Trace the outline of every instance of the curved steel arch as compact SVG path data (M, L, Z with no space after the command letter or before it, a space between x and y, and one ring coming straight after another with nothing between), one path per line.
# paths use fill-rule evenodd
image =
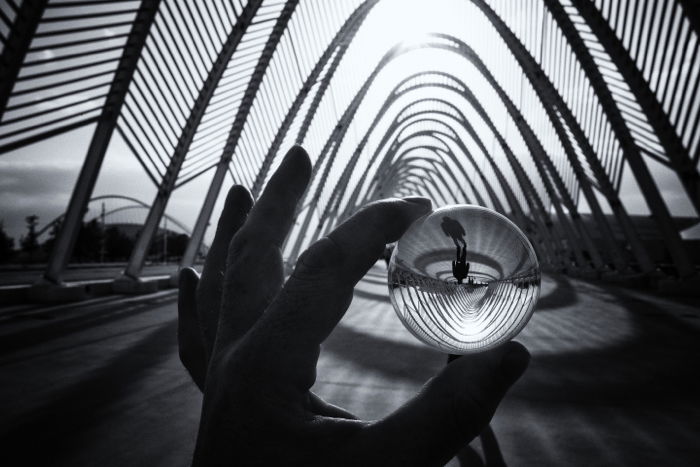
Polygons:
M470 136L488 161L504 190L504 194L510 205L516 219L521 221L525 219L524 213L511 188L509 183L492 157L482 140L466 117L463 114L460 109L450 102L441 99L431 98L429 99L441 103L456 112L459 118L456 119ZM436 113L440 114L441 112L434 110L424 110L426 111L416 112L410 115L413 116L420 115L424 113ZM472 160L472 164L478 169L480 178L485 179L483 173L476 163ZM462 141L456 140L456 144L463 145ZM444 116L455 119L452 115L446 114ZM414 105L422 100L413 101ZM490 130L493 128L487 121ZM530 204L531 210L536 208Z
M370 162L370 165L368 165L354 191L350 196L350 198L346 204L345 212L343 216L344 218L347 214L347 210L355 204L358 197L360 188L364 186L363 180L367 179L369 167L374 163ZM337 206L340 201L340 194L338 190L342 187L347 186L348 182L347 176L351 171L345 171L344 176L336 186L327 206L327 210L333 207L332 203L335 203L337 210ZM464 153L469 157L471 156L462 142L454 136L443 132L442 134L451 138L455 144L457 144ZM402 143L395 143L392 144L392 151L396 152ZM386 139L394 133L394 129L390 128L385 134ZM432 132L424 132L423 135L435 137L436 130ZM510 190L508 182L503 179L504 187L504 191ZM381 143L372 159L373 161L376 157L380 148L386 144ZM488 183L482 173L482 180L486 182L487 189L491 191ZM472 160L472 164L480 173L480 169L476 163ZM494 164L494 170L500 174L500 170L497 165ZM433 120L448 127L443 121ZM399 124L393 126L397 127L404 123L402 120ZM322 216L321 222L325 220L325 216ZM433 113L430 111L420 112L423 113ZM491 196L494 196L498 203L498 197L494 195ZM384 159L383 163L388 163L388 161ZM411 118L416 115L412 115L406 119ZM445 144L443 141L438 138L439 141ZM355 158L353 161L353 166L356 161ZM486 157L489 157L488 153Z
M385 181L403 176L406 171L405 177L415 176L424 183L432 182L434 190L445 203L449 203L449 199L457 200L457 194L453 193L450 185L442 174L433 167L426 167L412 163L417 162L428 162L433 161L423 156L413 156L411 157L405 157L395 160L393 164L389 166L386 175L382 175ZM365 202L379 199L380 195L375 191L373 195L368 194L364 201ZM410 171L413 169L419 170L421 174L415 174ZM425 177L421 175L426 173L434 175L434 177ZM452 177L456 184L457 181L454 173L449 173ZM465 198L471 202L470 198L463 192ZM436 183L436 176L442 183ZM435 193L431 196L435 198ZM446 195L444 191L448 191Z
M490 184L483 175L481 170L476 163L471 153L462 142L454 136L447 133L436 130L424 130L409 134L411 135L401 139L401 134L397 135L387 154L393 153L398 154L397 159L401 159L407 153L419 149L426 149L438 154L441 152L445 153L461 170L464 177L470 185L474 186L471 178L464 170L465 167L458 162L457 157L448 145L439 136L447 138L461 150L475 169L480 174L480 178L485 186L493 205L496 206L498 211L507 216L507 214ZM435 145L429 145L425 144L406 148L403 152L399 153L400 149L411 140L420 137L431 137L446 145L447 149L441 148ZM450 126L439 120L427 118L423 118L408 124L402 131L408 129L411 125L429 122L437 122L449 127ZM369 191L377 176L381 169L379 168L375 172L375 176L368 186L366 191ZM389 163L393 160L393 155L390 157L385 156L383 160ZM480 200L479 204L485 205L484 199L479 196ZM417 113L410 116L413 117L421 115Z
M517 160L514 155L511 157L509 157L509 160L514 167L514 171L518 177L518 178L521 178L521 184L520 182L522 188L532 187L531 183L522 180L523 176L527 180L527 176L525 175L524 171ZM349 115L348 114L352 115L353 114L349 112L354 107L356 108L359 104L359 103L364 96L365 95L361 93L356 96L356 98L353 102L348 108L348 109L345 114L345 115ZM568 234L570 238L570 245L578 245L578 242L574 240L573 233L570 228ZM580 251L577 257L579 264L585 264L585 260L583 255ZM292 257L299 253L297 252L300 246L298 241L297 243L292 251ZM304 224L305 228L308 227L308 223L310 222L310 215L311 213L309 212L305 220ZM564 217L563 218L563 213L559 212L559 213L561 221L562 224L566 225L566 221ZM396 88L400 88L403 84L409 80L411 78L407 78L407 79L401 82ZM347 123L343 122L338 127L342 129L343 128L347 128ZM388 52L385 56L385 58L392 55L392 52L397 49L392 49L392 51ZM483 119L486 114L484 110L479 106L478 107L482 109L482 117ZM332 160L335 156L336 151L337 153L337 146L336 144L336 149L334 152L333 156L331 156ZM329 171L330 167L330 165L326 167L326 173ZM368 77L368 83L374 77L372 76L371 75L369 79ZM365 139L363 139L363 143L360 143L360 146L363 146ZM522 177L521 177L517 175L521 172ZM455 80L455 79L456 78L450 76L451 79ZM515 106L511 106L511 110L513 110ZM344 133L342 131L341 136L341 140ZM578 250L578 248L574 247L574 251ZM430 44L426 44L423 46L428 46L432 44ZM334 133L338 131L337 127L335 131L334 129ZM333 135L329 138L329 142L331 140ZM446 49L452 51L454 51L450 48ZM447 88L449 89L454 91L455 90L451 88ZM385 105L381 108L385 109ZM544 208L540 209L544 212ZM477 99L473 98L474 102ZM533 193L534 192L534 188L532 188ZM316 201L314 199L312 202ZM473 97L473 94L470 95ZM514 110L517 112L517 109ZM519 112L516 114L519 115ZM376 73L377 69L375 69ZM539 204L541 205L541 201ZM459 82L459 80L456 80L457 81ZM463 82L462 85L464 86ZM433 74L435 74L434 71ZM444 84L443 87L445 87ZM363 89L365 88L364 86ZM357 150L356 153L357 155ZM534 153L533 156L534 158ZM373 74L374 75L374 71Z
M631 90L664 149L665 153L679 177L686 192L697 213L700 213L700 175L695 163L690 157L662 105L658 100L623 44L597 9L589 2L578 0L570 0L584 19L601 44L612 59ZM689 14L689 18L694 21L694 26L697 27L697 16L698 6L695 10L696 15ZM689 13L693 12L687 7L691 2L685 0L684 5ZM689 271L678 271L684 273Z
M473 199L477 202L469 201L472 199L465 190L462 185L457 184L457 188L461 194L464 200L470 203L485 206L487 204L480 190L478 190L476 184L460 166L457 162L457 158L451 148L446 151L436 147L432 151L439 157L436 159L430 159L429 163L433 166L435 170L442 174L441 169L454 177L456 181L456 174L447 163L448 158L457 164L461 169L462 175L464 175L464 180L471 190L474 196ZM498 212L502 212L502 206L498 208L492 203ZM459 199L453 192L453 198L457 203ZM471 157L470 152L467 157Z
M392 174L392 170L398 170L399 164L409 165L413 162L425 162L433 167L425 169L430 173L434 173L444 180L442 174L435 164L440 163L445 170L451 175L455 183L455 187L461 192L463 198L471 200L457 179L457 174L451 171L447 167L445 162L437 153L437 146L427 145L419 145L405 149L394 158L387 158L384 160L391 160L391 163L385 166L384 170L376 172L366 193L365 199L376 199L376 196L370 196L370 193L375 193L380 197L383 191L382 180L388 179ZM445 200L452 198L453 202L457 202L458 198L457 193L453 192L452 186L445 184L444 188L449 191L450 196L446 197L441 193L441 197ZM474 188L472 180L464 173L462 173L466 182L472 187L472 191L476 196L478 192ZM423 155L411 155L418 150L424 150L429 154L434 155L437 159ZM477 200L477 204L485 205L483 198L479 194ZM452 151L446 151L447 154L456 162L456 157Z
M465 168L458 163L457 156L451 148L447 150L442 149L437 146L425 146L439 157L436 159L430 159L431 165L435 166L439 164L446 171L451 172L452 170L447 164L448 159L454 162L455 166L457 166L474 195L478 205L486 206L487 204L480 190L478 190L475 181L466 173ZM505 215L506 214L497 196L492 190L490 184L487 185L485 180L480 178L484 187L489 195L491 203L495 210ZM469 198L463 187L458 185L459 190L463 195L465 199ZM470 151L466 151L466 155L469 160L473 162L474 158ZM480 172L479 167L472 162L472 166L476 172Z
M398 168L398 162L409 165L414 162L424 162L433 166L425 169L434 174L436 169L434 164L441 161L444 168L445 166L444 162L434 149L438 146L424 145L418 145L405 149L395 158L391 159L392 163L384 167L388 170L385 170L376 172L366 192L366 197L373 198L369 193L375 193L379 195L382 193L390 194L385 190L386 186L381 182L388 177L383 173L391 170L389 168ZM469 198L464 190L458 182L456 185L461 192L464 198ZM423 155L413 155L417 151L423 151ZM457 198L455 193L451 193L452 197ZM436 156L437 160L433 158L428 156ZM446 189L452 191L449 185ZM327 215L324 220L330 220ZM467 176L467 183L471 183ZM456 183L456 173L454 179ZM446 197L440 196L444 199ZM450 150L450 154L453 155Z
M267 153L252 188L254 198L259 193L270 169L272 162L309 92L313 84L318 78L335 51L336 53L334 61L324 77L320 86L315 95L314 102L316 106L325 93L339 63L362 22L372 8L380 0L365 0L349 17L332 40L314 66L297 95L274 138L270 148ZM195 225L195 230L187 246L181 262L181 267L187 267L192 265L204 235L220 186L215 197L213 191L209 190L202 210ZM305 133L312 121L304 122L299 133ZM315 108L313 103L311 108Z
M425 114L433 114L442 115L457 121L468 134L479 148L484 157L492 161L491 156L480 137L471 124L457 107L446 101L440 101L454 109L458 113L459 119L444 112L435 110L427 110L412 113L405 119L411 118ZM495 206L500 207L499 211L506 215L507 213L501 204L500 200L493 190L490 183L487 182L486 177L463 142L452 135L437 132L432 130L432 135L439 135L450 138L468 158L488 191L491 198ZM419 120L423 122L430 121L435 121L447 126L444 121L431 119L423 117ZM513 192L504 176L499 177L507 184L509 192ZM501 173L494 161L491 165L492 169ZM514 217L518 220L517 213L518 211L514 211ZM529 209L536 209L531 204ZM514 202L520 209L520 205L515 201ZM408 127L404 127L401 131L403 132ZM397 125L404 123L397 121ZM438 137L437 140L443 140Z
M332 144L334 139L343 137L348 124L345 120L341 120L341 123L334 129L333 133L328 139L324 147L323 154ZM374 120L371 127L375 126L377 122L383 113L390 105L397 96L396 90L418 74L405 79L397 85L395 89L382 107L382 109ZM353 168L359 154L366 144L369 136L369 131L358 146L353 156L353 161L351 166L346 165L343 176L347 176ZM354 103L349 106L344 115L346 120L351 117L359 104L359 100L365 96L359 92L354 100ZM389 52L384 57L390 56L395 52L400 50L397 46ZM308 215L304 222L304 227L301 229L307 228L311 218ZM298 245L293 251L291 256L294 257L298 252ZM337 151L337 144L334 151L334 153L331 157L333 160ZM330 170L330 166L326 166L326 174ZM371 75L367 82L371 81L373 78ZM317 199L314 199L310 202L314 203ZM378 71L379 67L374 71ZM367 85L362 88L367 88ZM526 186L531 186L531 184Z
M438 156L437 160L423 155L410 155L408 154L419 149L424 149L432 153L437 155L437 151L431 150L432 146L423 145L409 148L405 150L396 157L391 159L392 163L385 167L385 171L377 172L372 181L371 188L367 194L374 193L381 195L379 188L380 181L391 177L393 172L398 170L399 164L404 165L409 165L413 162L425 162L431 165L431 168L426 168L426 173L431 173L436 175L443 183L444 189L448 191L448 196L445 196L440 189L440 185L436 183L436 189L440 192L440 196L445 202L450 204L459 202L459 197L452 187L446 181L441 170L436 166L439 162L443 169L454 182L455 189L458 189L462 196L467 202L485 206L485 201L475 186L470 177L466 176L465 181L469 185L474 196L469 196L459 182L457 178L457 174L450 170L443 159ZM446 152L453 157L455 157L451 150ZM369 199L376 199L376 196L372 195ZM421 135L413 135L413 137L418 137ZM419 168L423 166L415 166ZM386 176L383 172L387 172Z
M559 175L552 167L548 173L547 164L552 164L534 133L515 106L485 65L474 51L462 41L451 36L434 33L431 37L444 40L447 44L430 42L403 48L394 47L386 54L365 82L357 96L349 106L327 142L336 141L331 160L335 158L346 129L375 77L388 62L400 54L419 48L433 48L442 49L456 53L471 62L475 67L487 80L497 93L510 113L530 150L531 155L554 206L560 223L566 232L572 246L578 244L576 238L579 234L583 240L596 266L600 268L602 264L602 260L585 227L577 213L572 201L567 202L568 192L564 191L559 191L578 229L573 229L557 200L556 191L549 180L549 176L556 180ZM578 248L574 248L578 263L582 266L588 262ZM327 176L330 169L330 162L326 167L322 181ZM308 226L310 219L308 213L304 225ZM561 190L563 184L559 184L557 189ZM317 196L312 202L317 202ZM324 149L329 146L328 142Z
M559 242L558 237L549 231L550 223L547 227L541 217L542 213L538 213L538 209L537 205L530 204L530 209L535 221L535 225L540 227L534 231L539 231L541 238L546 239L558 245L559 251L563 248ZM463 142L452 135L442 132L433 129L418 133L418 136L432 136L442 142L440 136L450 138L465 154L469 154ZM356 200L360 197L359 188L361 185L358 184L351 197L346 204L345 211L341 218L342 219L346 217L350 214L349 210L360 202ZM494 171L499 179L503 176L498 166L487 151L484 155L490 162ZM528 218L523 214L522 220L518 222L524 229L529 231L532 224L528 222ZM501 185L505 193L510 191L510 184L504 177ZM553 265L558 265L565 268L563 263L551 257L548 261ZM393 143L391 147L390 151L396 152L401 143ZM467 121L454 120L463 125L470 125ZM485 186L491 192L490 182L486 181ZM382 164L389 164L391 160L382 159ZM363 174L363 178L368 177L368 167ZM533 202L526 196L528 203ZM425 111L425 113L435 113L429 111ZM377 171L383 170L379 167ZM445 122L439 121L440 123L445 124ZM472 164L476 167L479 165ZM342 181L339 185L343 185Z
M46 268L39 282L57 285L62 284L62 275L73 252L84 213L95 186L110 140L117 125L117 121L139 58L156 15L160 0L143 0L140 5L113 78L84 161L73 189L64 220L51 252Z
M442 192L440 184L444 190L446 182L436 183L435 177L424 177L424 173L432 173L442 179L440 175L435 173L433 169L413 164L403 159L395 161L395 163L386 167L389 169L383 172L382 176L385 183L396 186L412 186L414 190L421 192L417 188L422 185L431 199L436 199L440 198L444 201L455 196L446 195ZM368 193L363 199L362 204L378 199L377 194ZM420 171L420 174L415 173L414 170ZM419 157L418 160L424 160ZM429 185L432 185L432 190Z
M138 207L140 208L149 209L150 205L136 198L124 195L102 195L91 198L88 202L92 202L109 199L117 199L129 201L135 203L135 206L129 206L116 208L106 213L106 215L128 208ZM52 226L62 221L65 216L65 213L58 216L39 230L36 233L37 237L41 235ZM165 213L164 217L180 228L189 235L191 229L186 226L175 218Z
M518 203L515 199L508 196L511 191L509 183L502 174L499 167L491 157L476 133L463 115L458 119L452 115L446 114L446 116L458 122L458 123L472 132L471 136L479 143L481 143L481 149L484 153L484 155L490 163L494 172L501 183L507 198L511 199L515 206L519 207ZM343 218L349 214L348 211L352 206L356 205L360 189L365 183L361 181L356 187L350 198L346 204L345 212L342 217ZM460 148L463 152L467 153L466 148L461 140L452 135L442 132L443 136L451 138ZM434 110L426 110L407 116L395 126L399 127L406 121L416 115L420 115L424 113L438 113ZM335 187L337 188L348 185L348 177L342 179ZM386 145L384 142L379 145L371 160L375 160L378 155L381 148ZM537 220L538 218L536 205L530 204L530 209ZM370 162L362 176L363 181L368 175L368 171L373 162ZM440 132L433 130L423 134L435 137ZM391 129L385 133L384 139L388 139L395 131ZM542 234L546 237L548 232L544 226L542 226ZM528 224L523 213L522 222L523 227ZM393 142L391 151L396 151L397 144ZM436 120L439 123L448 127L445 122ZM352 162L355 163L358 159L354 158ZM347 170L344 175L350 174ZM506 143L506 150L510 150L509 149ZM388 163L385 159L382 163ZM444 103L451 105L448 101ZM477 163L472 165L478 167ZM337 189L335 195L338 196ZM455 108L461 114L460 110ZM488 181L486 186L489 187ZM533 202L528 199L529 203ZM438 138L444 144L442 140Z
M433 169L427 169L424 167L402 165L401 166L402 170L389 174L388 183L396 183L396 185L412 186L417 193L420 193L419 187L422 186L430 199L440 199L447 204L451 204L447 200L453 197L445 194L440 190L443 183L438 183L439 174L434 173ZM363 200L363 204L376 200L376 197L368 197ZM435 176L426 177L424 173L430 173Z
M507 214L498 197L494 192L483 172L474 159L471 153L467 149L463 142L454 136L446 133L441 133L445 136L448 136L451 141L459 147L462 152L466 155L470 163L475 169L487 190L494 206L505 215ZM432 131L425 134L438 139L446 148L431 147L447 153L452 157L455 164L461 170L466 179L470 178L464 171L464 167L456 159L456 157L447 144L441 139L436 137L437 131ZM414 113L392 125L385 133L387 137L393 134L400 126L411 118L429 113L441 113L443 112L432 110L426 110ZM340 183L335 188L325 210L332 209L336 210L341 201L337 188L348 183L348 179L341 179ZM451 129L446 123L440 120L424 118L420 122L434 122ZM395 145L397 151L402 143L399 134L392 144L392 149ZM411 105L424 101L434 101L434 99L422 99L418 101L413 101ZM399 131L403 131L410 125L417 124L418 122L411 122ZM477 144L482 143L475 133L471 137L479 139ZM464 121L464 125L471 127L467 121ZM362 185L357 185L358 189ZM414 149L410 148L406 151Z
M195 230L190 240L201 231L201 235L211 216L215 199L217 198L230 161L262 80L275 50L299 1L300 0L287 0L287 1L270 34L251 77L230 130L223 152L206 195L204 204L195 224ZM126 280L138 280L150 244L157 227L158 221L164 210L182 164L186 154L182 152L181 157L172 161L165 176L143 229L137 240L126 268L123 273L122 278ZM191 135L187 134L190 144L196 130L192 130ZM225 67L220 70L222 75Z
M606 197L632 248L641 270L648 273L654 270L652 263L624 209L620 209L621 203L606 173L583 131L568 106L537 62L499 16L482 0L470 0L481 10L497 31L512 53L537 94L540 101L547 112L556 132L575 171L580 173L580 183L588 202L599 225L605 229L607 224L600 221L605 219L594 196L566 134L556 114L559 112L574 136L596 178L603 193ZM655 184L648 173L645 165L638 166L642 156L629 149L628 158L638 180L649 180L654 186L649 185L649 192L643 192L653 211L658 215L657 220L662 231L668 233L669 229L674 230L678 234L662 201ZM675 258L682 249L680 238L674 239L672 234L667 240L667 246ZM610 105L609 101L601 99L601 105L610 117L617 105ZM677 266L681 271L686 269L687 258L682 254L678 259ZM604 94L598 85L596 91L599 98ZM560 28L566 35L566 28L560 23ZM619 126L612 125L614 130Z
M504 188L505 193L515 212L524 218L524 214L519 209L519 204L510 190L510 186L501 173L500 169L488 152L478 136L459 109L448 102L441 101L452 108L461 116L460 122L480 146L480 148L487 158ZM349 176L358 160L359 154L367 140L371 131L376 125L379 119L393 101L390 97L395 95L393 91L386 103L380 111L360 144L353 155L350 161L346 166L340 180L333 191L336 191L348 183ZM533 214L537 216L538 210L542 213L543 223L549 227L553 225L547 219L548 217L536 193L532 193L536 201L530 200L527 188L532 186L526 180L520 181L520 174L514 167L514 172L519 181ZM511 156L509 162L514 161L515 157L507 144L483 109L478 105L478 110L496 136L507 157ZM385 145L392 132L387 131L378 146L377 151ZM418 73L402 81L395 89L400 89L404 83L422 74ZM423 83L415 87L432 86L436 83ZM412 88L408 87L401 92L409 92ZM455 78L451 77L463 86L465 85ZM447 89L458 92L451 87ZM377 156L376 151L372 161ZM473 101L477 102L472 94ZM449 118L455 118L449 114Z
M610 255L619 270L627 257L617 242L597 200L596 189L605 196L632 249L637 264L646 273L655 268L619 198L613 185L576 116L574 106L569 106L538 63L500 16L483 0L470 0L484 13L513 55L536 94L556 134L606 243L600 251L600 257ZM101 114L67 212L65 221L44 278L58 284L77 235L76 227L81 220L112 133L126 92L158 5L158 0L142 0ZM581 36L559 0L545 0L545 6L566 38L594 91L595 95L610 126L651 210L680 276L691 275L694 270L666 204L645 162L642 149L631 133L633 122L626 121ZM667 113L622 42L594 4L580 0L572 0L574 7L585 21L629 86L695 208L700 212L700 177ZM334 74L363 20L379 0L364 0L348 19L317 63L288 112L255 177L254 192L259 191L283 140L307 99L314 81L326 70L296 137L297 142L303 141ZM538 138L542 136L527 125L523 116L508 110L527 146L546 193L560 220L553 228L566 230L562 238L568 238L573 249L583 240L588 251L595 255L597 249L577 211L577 202ZM138 257L148 245L153 231L165 212L165 205L176 184L179 172L209 99L219 80L214 76L213 82L202 83L199 96L190 112L164 176L156 200L150 210L146 227L132 255L127 272L133 279L140 270ZM246 94L231 129L212 184L197 221L191 245L198 247L233 154L271 57L276 47L268 45L278 40L287 28L286 23L270 32L265 50L247 84ZM314 169L314 179L339 165L338 150L361 102L354 108L348 108L331 134ZM538 176L524 170L510 150L514 160L513 171L525 199L515 199L512 208L543 201L531 181ZM14 53L13 63L21 66L32 32L13 30L9 42L23 41L18 50L3 49L3 57ZM321 221L329 222L349 192L349 187L335 187ZM257 9L263 0L249 0L230 33L242 35L246 27L246 13ZM677 0L687 15L693 29L698 32L698 7L690 0ZM344 166L341 180L349 180L357 162L353 153L351 170ZM481 152L488 155L469 122L464 118L460 125L471 128ZM449 151L432 150L441 157L457 156L453 146L448 145ZM5 79L0 87L0 103L6 102L5 88L12 83ZM322 196L326 176L322 177L312 196ZM383 155L401 150L398 137ZM45 1L28 1L20 4L23 11L31 5L45 5ZM541 219L552 227L550 209L545 209ZM289 0L282 15L289 14L298 0ZM584 172L580 159L582 154L592 171ZM215 62L209 70L210 76L223 66ZM220 54L235 49L228 43L221 47ZM449 136L432 134L438 142ZM540 216L538 209L530 209L532 217ZM463 151L468 160L474 160L467 151ZM458 39L441 35L458 44ZM32 22L42 15L35 12ZM437 174L442 173L438 166L433 166ZM593 258L598 268L601 261Z

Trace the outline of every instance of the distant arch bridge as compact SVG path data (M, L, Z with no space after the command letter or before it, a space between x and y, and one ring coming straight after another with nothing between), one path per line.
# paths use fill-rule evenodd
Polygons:
M110 208L105 210L104 214L100 212L93 216L87 216L85 220L87 222L97 219L104 215L105 218L129 211L138 210L145 210L146 214L151 205L136 198L124 195L112 194L95 196L90 199L89 203L114 200L126 201L132 204L124 205ZM185 224L169 214L162 216L167 220L168 224L174 226L183 234L191 235L192 229ZM40 228L37 232L37 236L39 237L49 232L52 227L60 224L64 217L65 213L58 216ZM134 220L130 220L122 223L135 224L140 224L144 223Z

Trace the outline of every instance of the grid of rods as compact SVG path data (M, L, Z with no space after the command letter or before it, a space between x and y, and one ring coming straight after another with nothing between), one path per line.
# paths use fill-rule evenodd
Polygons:
M262 166L264 158L286 113L318 59L343 23L360 2L356 1L348 1L341 4L324 2L301 2L290 22L278 45L277 50L270 63L243 130L233 158L233 173L237 183L242 182L248 186L252 186Z
M163 0L152 26L127 94L118 124L119 131L156 185L163 178L196 98L221 47L244 7L241 2L223 1L191 2L183 0ZM192 158L196 159L196 148L192 148Z
M561 42L553 43L547 33L542 17L544 8L541 3L526 0L525 2L509 2L502 0L490 0L489 5L505 22L551 79L559 83L567 81L571 72L570 60L565 60ZM561 142L537 94L528 80L523 76L512 77L515 86L521 85L518 101L519 106L524 109L538 109L533 112L528 111L525 115L532 127L540 129L538 136L542 144L571 197L576 198L578 191L578 180L572 167L566 156ZM580 104L578 94L564 101ZM558 67L548 69L546 63L558 63ZM570 83L565 83L565 89L571 90ZM585 166L585 160L580 161Z
M186 183L214 167L218 162L232 125L256 66L260 58L271 31L286 2L278 0L276 1L264 1L259 9L228 64L203 116L202 120L195 133L194 138L180 173L179 185Z
M700 66L698 29L693 28L684 6L694 2L681 2L674 0L596 0L596 5L640 71L647 85L661 105L666 116L681 139L684 147L692 157L696 167L700 156L700 134L697 130L700 125ZM656 135L646 120L639 115L637 103L633 101L624 81L616 71L614 63L609 63L607 67L612 69L609 85L614 90L628 98L620 101L639 147L648 155L663 163L668 163L668 155L663 152Z
M118 64L124 45L139 5L138 1L95 2L91 1L49 1L30 45L8 101L0 123L0 148L7 150L73 128L93 122L99 117ZM17 12L21 3L7 0L5 4L13 12ZM7 15L3 15L3 21L8 21Z
M326 109L328 113L338 115L345 108L345 104L338 104L339 101L342 102L338 95L344 92L351 95L357 90L357 76L350 76L356 81L348 83L348 79L344 74L339 74L338 79L334 78L332 87L333 91L326 100ZM303 204L308 205L316 196L319 200L317 204L322 206L328 203L331 196L331 192L338 186L345 186L346 180L339 180L336 176L329 179L320 176L317 188L314 184L308 192L307 198ZM526 168L530 178L534 181L533 185L538 192L539 197L549 203L548 195L542 188L543 184L538 182L539 175L531 164ZM353 127L353 131L348 131L347 140L347 146L351 147L357 144L358 138L352 138L352 132L357 129ZM321 131L321 134L327 134L338 122L337 118L331 119L332 123ZM521 79L514 79L515 82L510 84L510 89L517 89L519 92L521 85ZM348 161L340 156L335 163L342 167ZM503 60L503 54L490 54L497 56L499 60ZM320 214L317 222L322 222ZM355 124L355 120L352 120L351 125ZM522 157L527 163L526 156ZM344 125L348 122L341 122ZM512 65L517 68L516 64ZM493 41L497 44L499 42Z
M0 54L4 50L8 40L9 35L18 12L20 0L6 0L0 3Z

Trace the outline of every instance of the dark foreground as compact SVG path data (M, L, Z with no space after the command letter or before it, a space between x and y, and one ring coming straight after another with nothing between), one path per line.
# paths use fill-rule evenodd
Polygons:
M626 290L554 276L545 276L538 311L519 338L534 355L529 370L504 401L492 423L494 437L482 437L492 465L527 466L570 465L591 466L700 465L700 402L700 304L682 303ZM0 442L3 465L128 466L188 466L195 439L201 396L178 361L176 341L176 293L168 291L137 298L114 296L68 306L20 306L0 308ZM378 418L399 406L444 364L445 357L422 346L406 332L395 316L387 297L384 265L376 265L359 286L349 312L323 348L315 389L319 394L365 418ZM482 441L477 440L461 456L473 465L483 465Z

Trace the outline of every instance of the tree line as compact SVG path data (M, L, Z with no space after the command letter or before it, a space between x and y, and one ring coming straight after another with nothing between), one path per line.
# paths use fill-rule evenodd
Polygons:
M82 223L70 262L120 262L128 260L138 234L138 229L134 229L131 235L125 233L124 228L116 225L104 225L96 219ZM20 237L19 242L15 246L15 239L8 235L4 228L3 222L0 220L0 263L41 263L47 261L60 229L60 222L56 222L52 227L46 240L42 242L38 239L37 229L39 217L35 215L25 217L26 227L26 233ZM162 262L179 260L183 254L189 239L189 235L176 233L160 229L149 249L149 260Z

